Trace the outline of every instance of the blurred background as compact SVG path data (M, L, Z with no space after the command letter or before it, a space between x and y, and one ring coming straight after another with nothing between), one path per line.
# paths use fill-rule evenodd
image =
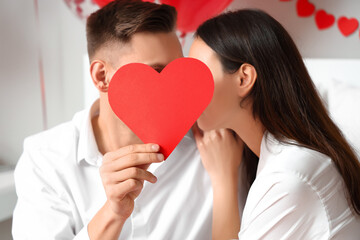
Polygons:
M76 112L86 107L97 94L89 78L85 31L85 22L86 14L98 9L97 3L102 1L82 0L1 0L0 5L0 123L0 240L11 240L11 230L12 212L16 202L16 197L13 180L13 169L22 152L22 145L25 137L54 126L65 121L69 121ZM331 83L334 78L354 86L360 86L360 32L358 26L351 26L349 18L353 18L352 23L360 21L360 1L352 0L284 0L232 0L221 9L230 10L245 8L258 8L266 11L282 23L294 39L307 63L314 81L319 83L320 90L327 86L340 89ZM179 31L184 48L185 57L193 40L191 31L184 35ZM335 20L332 24L329 15L319 14L320 9L333 16ZM349 19L340 23L341 16ZM328 95L338 93L329 91ZM349 123L343 121L344 126ZM182 16L187 16L185 12ZM347 119L355 120L351 117Z

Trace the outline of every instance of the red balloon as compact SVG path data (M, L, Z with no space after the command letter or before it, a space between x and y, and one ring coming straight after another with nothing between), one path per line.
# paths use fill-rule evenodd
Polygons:
M178 14L177 25L178 29L184 34L190 32L195 31L202 23L210 18L215 16L223 11L233 0L161 0L161 3L167 4L173 6L177 9Z
M114 0L94 0L95 3L101 7L103 7L109 3L113 1Z
M113 1L114 0L92 0L101 7L103 7L109 3ZM152 2L155 0L142 0L145 2Z

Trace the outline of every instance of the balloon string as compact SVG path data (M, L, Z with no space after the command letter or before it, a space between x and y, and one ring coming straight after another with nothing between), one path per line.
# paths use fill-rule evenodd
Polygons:
M43 66L43 61L41 49L40 34L40 26L39 13L38 0L34 0L35 15L36 19L37 26L38 46L38 56L39 72L40 88L41 92L42 112L43 129L46 130L47 128L47 120L46 101L46 95L45 84Z

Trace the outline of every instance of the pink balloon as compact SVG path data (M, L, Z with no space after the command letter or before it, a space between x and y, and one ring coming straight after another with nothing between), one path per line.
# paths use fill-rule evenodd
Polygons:
M95 0L64 0L64 1L71 11L78 17L82 20L86 20L87 18L90 14L100 8L99 7L94 1Z

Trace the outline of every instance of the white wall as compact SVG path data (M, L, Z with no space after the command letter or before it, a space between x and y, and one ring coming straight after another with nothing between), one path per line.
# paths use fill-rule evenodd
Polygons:
M83 97L82 80L83 76L82 65L82 58L86 51L85 24L72 14L62 0L39 0L40 20L40 36L36 35L38 31L35 19L34 2L30 0L1 0L0 5L0 55L0 81L2 86L0 90L0 163L15 164L22 150L22 144L24 137L40 131L44 128L42 119L41 96L40 87L37 42L39 36L44 65L48 126L52 127L64 121L70 120L75 112L83 108Z
M44 67L46 94L48 126L51 127L65 121L70 120L75 112L83 108L83 80L82 57L86 53L85 24L72 14L62 0L39 0L40 20L40 35L37 34L38 30L35 19L34 0L1 0L0 5L0 125L0 164L6 164L15 165L22 151L22 144L25 137L36 133L44 129L42 117L37 44L40 39ZM6 240L11 239L11 219L0 222L0 240Z

